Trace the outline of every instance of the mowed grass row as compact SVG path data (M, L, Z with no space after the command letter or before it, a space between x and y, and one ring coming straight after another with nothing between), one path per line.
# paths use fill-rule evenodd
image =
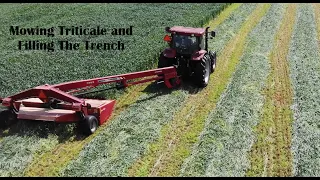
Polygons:
M245 44L243 43L243 54L234 58L239 58L239 63L233 75L230 83L217 104L215 110L211 112L206 120L205 127L200 136L198 141L193 148L192 155L185 160L181 170L181 176L244 176L248 168L250 168L250 150L255 138L253 128L259 121L259 117L263 104L264 98L261 91L265 85L270 67L268 60L269 55L273 45L273 40L276 32L279 27L285 8L283 4L272 4L266 14L256 26L248 35Z
M109 27L113 27L126 26L134 24L136 28L133 36L125 37L129 42L129 46L126 53L113 52L107 51L102 53L96 52L57 52L49 54L46 52L20 52L15 50L17 41L24 37L1 36L2 44L0 44L2 51L0 52L5 60L0 62L4 68L0 68L1 74L1 96L43 83L55 83L70 80L93 77L144 69L148 67L153 67L154 56L164 45L162 40L163 34L163 26L179 25L196 26L202 23L202 19L210 17L221 9L225 4L211 4L211 6L202 6L190 4L177 4L173 7L165 4L159 4L156 6L149 4L106 4L100 5L96 4L75 4L71 5L53 4L30 4L16 5L2 4L1 8L10 7L12 11L5 10L1 12L4 18L0 19L3 25L0 31L4 35L9 33L8 27L11 25L18 25L26 27L48 27L67 24L65 25L71 25L93 26L97 25ZM0 145L5 149L9 150L16 149L10 153L2 150L0 157L6 160L1 162L1 176L18 176L22 174L28 164L32 161L33 157L41 156L44 152L49 152L59 144L75 140L78 138L72 135L74 127L70 126L58 128L51 124L46 124L35 122L19 122L18 124L7 131L0 133L3 138ZM105 41L111 38L101 37L90 37L89 39L93 41ZM80 40L84 37L72 37L74 41ZM120 17L126 17L124 22L119 23ZM86 144L81 143L83 138L80 138L80 142L75 145ZM145 46L141 49L135 43ZM171 11L171 8L176 8L180 10ZM163 11L170 11L163 15ZM191 19L197 16L197 20ZM21 157L26 160L20 161ZM153 45L146 45L147 42ZM29 79L23 81L20 79ZM80 149L84 146L80 145ZM44 143L37 143L43 141Z
M37 122L33 123L34 127L32 129L27 127L22 123L18 123L19 129L14 130L19 133L7 135L6 131L0 135L4 136L0 142L0 176L4 177L11 176L21 176L24 169L32 159L33 155L41 153L48 151L54 147L55 145L59 143L59 139L53 135L48 133L54 128L52 125L40 126L36 126L40 124ZM57 128L62 130L56 133L64 134L68 133L68 128L67 126L63 128Z
M251 157L251 169L247 172L247 176L292 176L292 157L291 152L292 116L292 112L290 108L292 104L292 89L289 74L289 68L287 59L290 43L296 15L296 4L289 4L287 8L279 29L275 37L273 48L269 57L271 68L266 85L263 91L265 95L265 100L262 112L260 118L260 122L255 129L257 136L257 140L253 146Z
M160 134L161 127L171 121L174 113L179 110L180 105L183 104L188 94L188 91L176 91L172 92L168 90L168 94L159 94L155 93L145 94L141 96L137 103L131 105L117 117L110 122L107 127L102 130L91 142L87 144L76 159L70 162L67 166L60 174L62 176L126 176L128 167L147 150L148 144L156 140ZM159 91L159 88L155 88L154 91Z
M129 173L130 176L174 176L179 173L179 168L185 158L189 155L191 146L196 140L198 135L203 128L204 120L204 116L213 108L207 104L212 105L218 99L234 69L235 64L228 61L229 54L227 52L231 53L235 46L235 44L230 43L225 47L223 52L220 51L229 40L234 41L233 37L239 30L242 24L255 9L257 5L253 4L243 4L235 10L232 13L224 22L215 29L221 34L216 37L216 41L213 40L209 47L215 50L215 48L219 49L218 54L217 67L216 72L212 74L209 85L201 91L189 97L186 101L187 102L181 110L174 117L172 122L164 127L160 139L151 145L147 154L130 168ZM236 8L236 5L229 7L225 11ZM208 99L209 99L213 102L208 104ZM210 24L216 24L215 20ZM225 50L229 48L229 52Z
M259 121L259 115L262 108L264 98L261 89L265 86L265 82L270 68L268 61L268 56L270 53L275 33L279 26L285 7L279 4L272 4L271 8L262 20L248 36L246 47L234 74L231 82L219 101L215 110L209 116L206 121L206 128L201 134L199 142L195 145L191 156L185 161L180 175L221 176L244 176L246 169L250 168L249 155L250 148L255 139L253 128Z
M192 152L191 152L193 144L197 141L198 136L204 127L204 122L210 111L214 109L218 100L227 86L239 61L241 55L244 47L244 43L246 38L248 34L251 30L260 20L265 14L269 7L269 4L259 4L258 6L247 19L247 20L241 27L234 40L235 41L230 42L220 55L220 62L226 62L223 64L221 63L221 71L217 70L215 76L213 76L212 81L216 83L207 92L207 93L202 100L199 104L195 102L197 105L194 110L194 114L189 117L185 118L182 113L177 115L177 117L182 117L182 119L185 119L188 124L185 131L179 136L173 136L178 140L176 144L174 141L174 148L168 148L169 152L171 152L168 159L168 155L161 163L157 171L152 171L156 174L162 176L171 176L176 175L179 171L183 163L184 159L188 157ZM202 125L201 127L198 125Z
M294 102L293 108L294 116L292 135L292 145L291 149L293 153L293 176L320 176L320 128L319 117L320 101L319 97L320 91L320 76L319 33L319 5L313 6L310 4L299 4L297 11L296 20L288 57L290 68L291 79L293 88Z
M248 16L253 12L257 5L256 3L233 3L233 4L229 6L226 10L215 19L211 21L203 27L205 27L210 26L216 33L216 37L215 37L211 40L209 40L209 46L210 50L218 52L217 53L217 55L221 54L226 45L229 41L230 40L235 37L237 32L245 21ZM217 67L218 65L219 61L218 63L217 61Z

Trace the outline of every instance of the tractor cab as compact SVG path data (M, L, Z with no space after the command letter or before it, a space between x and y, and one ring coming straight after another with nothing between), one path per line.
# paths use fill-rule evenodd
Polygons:
M207 52L207 46L208 28L196 28L177 26L175 26L171 28L167 27L165 28L166 32L171 33L171 36L167 35L165 36L164 40L168 42L170 47L176 51L176 53L183 55L191 55L198 51L202 50L206 50ZM213 30L211 33L211 38L215 36L215 32Z
M200 37L185 35L177 34L173 34L172 36L172 40L169 46L177 51L177 53L184 55L190 55L197 51L199 51L201 48L201 41Z
M179 76L185 79L189 79L189 77L193 77L195 83L201 87L205 87L208 83L209 79L209 75L214 71L216 63L216 53L208 50L208 39L211 39L216 36L214 31L208 32L209 27L205 28L197 28L178 26L170 27L166 27L165 31L171 35L165 35L164 40L169 43L169 47L165 49L160 55L158 63L158 68L168 67L173 65L177 67L177 71Z

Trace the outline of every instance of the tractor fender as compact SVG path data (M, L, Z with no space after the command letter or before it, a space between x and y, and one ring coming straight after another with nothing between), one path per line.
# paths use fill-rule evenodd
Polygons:
M201 50L196 52L191 56L191 60L193 60L197 61L202 59L203 57L207 52L206 50Z
M171 48L167 48L163 51L163 55L168 58L175 58L176 56L176 50Z

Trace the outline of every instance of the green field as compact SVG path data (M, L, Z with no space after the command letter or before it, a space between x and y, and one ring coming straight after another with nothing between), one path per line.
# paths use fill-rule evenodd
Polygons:
M0 31L2 35L0 40L1 56L6 60L1 62L1 75L0 88L1 96L6 96L22 90L47 83L54 84L74 80L91 78L144 70L152 67L157 60L158 53L164 48L166 44L163 40L164 32L164 27L176 25L189 26L202 26L205 21L211 18L221 10L225 4L177 4L173 5L162 3L160 4L45 4L3 4L0 6L1 16L1 26ZM116 36L60 36L57 32L54 37L38 36L17 36L9 35L10 26L51 28L61 26L72 26L93 27L100 26L107 29L112 28L126 28L134 26L132 35ZM54 52L40 51L18 51L18 41L23 41L25 40L37 40L46 42L52 40L57 43L58 40L68 40L71 42L80 42L84 41L99 42L112 42L120 40L126 45L124 51L111 50L109 51L86 51L81 46L79 51L64 51L57 48Z

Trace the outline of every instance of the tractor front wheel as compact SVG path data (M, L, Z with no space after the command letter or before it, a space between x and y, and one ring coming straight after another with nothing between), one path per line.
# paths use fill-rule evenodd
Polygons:
M162 68L172 66L173 64L173 60L174 59L165 57L163 53L161 53L158 61L158 68Z
M16 122L17 120L17 116L13 111L9 110L5 110L0 112L0 128L4 129L10 126Z
M211 61L211 73L213 73L216 67L216 52L214 52L210 51L209 54Z
M196 63L194 71L194 83L200 87L206 87L208 84L210 76L211 68L210 56L207 53L206 56L205 54L201 60L194 62Z
M98 122L97 118L95 116L89 115L87 116L85 116L83 120L80 123L82 131L85 135L90 135L94 133L97 129L99 125Z
M173 64L173 60L174 59L165 57L163 53L161 53L158 61L158 68L162 68L172 66ZM159 77L163 77L163 75L158 75ZM161 81L163 80L158 80Z

